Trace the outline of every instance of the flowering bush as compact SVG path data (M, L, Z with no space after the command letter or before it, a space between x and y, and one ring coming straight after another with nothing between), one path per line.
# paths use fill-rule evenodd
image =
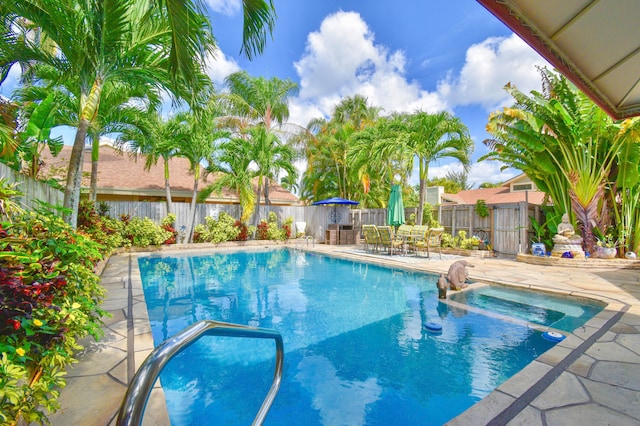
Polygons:
M8 216L0 224L0 424L46 422L46 411L55 411L58 407L59 388L64 386L64 369L74 361L74 352L82 348L76 342L89 334L97 338L101 335L101 317L106 313L99 308L105 290L99 285L99 277L92 272L95 264L102 259L101 246L75 231L60 218L43 210Z
M238 241L245 241L249 239L249 229L246 224L243 223L239 220L237 220L234 225L237 229L238 228L239 232L235 240Z
M263 240L269 240L280 241L285 240L291 237L293 222L293 217L289 217L283 224L282 229L278 225L278 219L275 212L270 212L267 220L262 220L257 228L256 239Z
M172 213L162 219L161 226L164 230L170 233L170 236L165 240L163 244L175 244L177 240L178 233L175 227L176 215Z

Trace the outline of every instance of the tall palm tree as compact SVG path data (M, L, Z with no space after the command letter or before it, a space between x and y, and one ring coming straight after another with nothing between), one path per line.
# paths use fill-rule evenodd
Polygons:
M13 63L31 61L48 63L62 70L65 78L78 78L80 96L78 108L79 123L70 160L64 204L71 212L65 219L75 226L80 189L82 159L85 140L91 123L97 115L104 83L109 80L120 80L135 83L147 83L172 90L175 96L193 100L206 82L201 72L205 57L214 50L215 45L207 18L203 15L201 2L190 1L112 0L106 8L103 2L81 2L77 0L23 0L18 2L3 2L0 12L4 27L9 33L0 46L4 54L0 64L0 74L4 75ZM263 49L267 30L272 31L275 14L272 3L259 0L244 0L245 18L243 51L249 56ZM56 44L56 53L52 55L27 39L11 33L16 26L11 24L25 20L38 27L42 36Z
M404 140L403 133L398 131L397 120L393 117L379 119L359 132L354 138L349 158L350 168L358 172L358 181L368 183L368 188L363 185L358 186L356 198L368 207L385 207L389 199L390 190L398 175L401 182L407 182L413 168L414 157Z
M276 179L281 171L286 171L289 180L295 180L297 177L297 171L293 163L296 157L296 154L292 147L282 143L274 133L270 132L263 126L256 126L249 130L251 135L253 160L257 168L256 174L258 177L258 189L263 183L265 190L265 204L269 204L268 181Z
M213 96L205 108L184 112L176 115L177 126L174 134L178 145L176 155L188 159L190 166L190 171L194 177L194 184L187 229L187 240L191 243L194 226L198 194L199 181L203 176L203 167L213 162L212 158L219 144L230 137L229 131L218 129L218 119L221 115L216 97Z
M112 134L117 134L136 125L140 120L139 116L146 116L148 110L153 111L160 107L161 100L158 92L148 85L140 85L132 86L122 82L112 81L105 85L101 99L101 105L97 116L88 131L92 142L91 161L91 175L89 193L89 197L92 201L96 202L100 146L100 137Z
M135 116L135 120L122 129L116 140L116 146L134 156L142 155L145 160L144 170L148 170L162 160L163 164L163 169L167 214L172 214L172 200L170 182L170 159L178 153L179 147L176 134L179 127L179 117L174 117L165 122L157 110L152 110L145 113L141 112Z
M250 135L253 142L261 142L263 137L270 141L277 140L279 144L282 139L287 138L294 140L292 136L301 131L301 127L287 122L289 115L288 99L297 93L298 89L297 84L289 79L282 80L276 77L268 79L261 77L253 77L243 71L229 75L225 80L230 93L224 97L231 115L226 120L225 124L236 129L236 136L243 137ZM259 205L262 191L264 190L265 204L269 205L269 180L259 172L257 192L257 201ZM259 126L263 129L252 134L251 129ZM255 222L259 222L259 210L257 208ZM272 134L281 135L272 139Z
M196 55L177 64L172 54L171 21L156 4L141 0L112 0L106 8L103 2L83 2L75 0L26 0L18 2L11 2L3 12L4 17L13 16L24 18L38 26L42 36L52 40L58 48L54 56L27 41L16 47L14 59L19 60L29 59L48 64L61 71L62 78L76 81L79 86L78 125L70 158L65 191L64 206L70 211L64 218L75 227L80 191L83 151L90 126L97 116L103 89L107 81L120 80L165 87L179 93L180 74L170 74L171 64L177 65L178 71L197 70L204 60L205 53L213 51L214 43L207 20L194 8L181 10L188 15L189 24L181 28L184 32L181 36L187 38L191 53Z
M354 168L351 162L354 141L359 133L376 122L381 108L368 105L367 99L359 94L355 96L344 98L335 108L330 119L319 118L311 120L307 126L309 132L315 136L309 139L307 144L306 153L308 167L303 180L303 196L307 198L325 198L336 196L347 198L353 197L357 194L368 193L372 177L360 172L360 168Z
M466 172L470 166L470 158L474 145L467 128L461 120L447 112L429 113L419 111L400 118L400 124L404 129L404 139L409 149L417 158L419 165L419 202L417 214L418 224L422 224L423 209L426 198L426 184L430 162L443 158L452 158L458 160L463 166Z

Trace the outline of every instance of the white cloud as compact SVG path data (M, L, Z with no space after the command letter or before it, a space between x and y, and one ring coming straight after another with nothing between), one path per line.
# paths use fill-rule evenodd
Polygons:
M224 15L231 16L235 14L240 11L241 7L241 0L205 0L205 2L213 12L216 12Z
M511 102L512 98L502 89L509 81L525 93L535 89L540 90L540 76L535 66L549 65L546 61L516 35L505 38L489 38L482 42L471 46L467 50L465 62L458 76L450 74L448 78L438 83L438 92L451 106L479 104L489 112L502 107Z
M223 84L224 79L229 75L240 70L240 68L235 60L227 58L221 50L217 49L213 56L209 55L206 60L206 71L216 86Z
M420 88L417 82L407 81L405 73L406 58L403 51L390 52L385 47L374 43L374 35L358 13L340 11L325 18L318 31L309 34L304 54L294 65L300 79L300 88L299 97L292 102L291 121L305 124L311 118L330 115L336 104L345 97L360 94L368 98L369 104L382 107L386 113L393 111L412 111L419 108L428 111L436 111L444 109L445 105L436 93L431 93Z

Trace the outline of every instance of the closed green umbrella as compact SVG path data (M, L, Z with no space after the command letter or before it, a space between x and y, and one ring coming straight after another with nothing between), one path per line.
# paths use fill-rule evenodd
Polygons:
M397 227L405 223L405 218L404 207L402 197L401 186L396 184L392 186L388 205L387 222L390 225Z

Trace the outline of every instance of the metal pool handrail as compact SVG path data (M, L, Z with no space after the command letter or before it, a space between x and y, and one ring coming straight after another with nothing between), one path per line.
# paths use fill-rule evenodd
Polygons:
M179 353L204 335L274 339L276 344L276 361L273 382L252 424L261 426L277 394L281 383L284 357L284 347L281 334L277 331L209 320L203 320L189 326L155 348L142 364L128 388L120 407L116 423L119 426L127 426L140 425L152 387L161 371L171 358Z

